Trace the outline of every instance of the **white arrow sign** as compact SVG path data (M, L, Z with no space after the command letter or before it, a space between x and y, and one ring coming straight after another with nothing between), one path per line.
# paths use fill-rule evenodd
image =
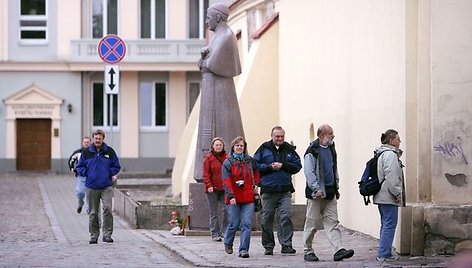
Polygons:
M119 92L119 66L117 65L105 65L105 74L104 72L105 78L105 93L108 94L118 94Z

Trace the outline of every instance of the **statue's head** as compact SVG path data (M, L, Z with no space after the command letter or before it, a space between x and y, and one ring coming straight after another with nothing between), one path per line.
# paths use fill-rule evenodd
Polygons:
M206 22L209 29L209 30L213 31L217 28L216 27L221 21L226 22L228 18L229 14L229 9L226 5L219 3L217 3L212 5L208 8L207 13Z

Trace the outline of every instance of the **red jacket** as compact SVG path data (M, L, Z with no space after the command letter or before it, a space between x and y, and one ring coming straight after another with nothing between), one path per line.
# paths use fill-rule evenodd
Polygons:
M223 191L223 184L221 174L222 164L224 160L228 157L228 154L224 152L218 154L210 152L207 155L204 160L203 167L203 176L205 187L205 192L208 192L208 188L213 187L213 189L219 191Z
M232 157L228 157L223 164L222 173L223 182L225 193L225 203L228 204L230 203L230 199L235 198L237 204L250 203L254 203L253 181L253 177L256 185L259 186L260 182L260 177L259 172L255 163L251 156L245 156L245 158L242 162ZM236 183L237 180L244 180L244 186L242 187L238 186Z

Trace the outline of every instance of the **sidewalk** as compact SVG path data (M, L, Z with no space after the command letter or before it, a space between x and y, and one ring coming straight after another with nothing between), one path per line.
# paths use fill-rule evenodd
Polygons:
M376 260L377 244L376 240L366 235L360 233L343 230L343 240L345 248L351 248L355 250L355 255L350 259L339 262L334 262L330 244L326 237L324 231L319 231L315 236L315 241L314 248L315 252L320 259L318 262L305 262L303 259L302 232L295 232L293 237L294 247L298 252L294 255L282 255L280 252L280 246L276 245L273 256L265 256L260 236L252 236L251 241L250 258L246 259L239 258L237 249L239 244L239 238L234 241L234 253L230 255L226 254L224 250L224 246L222 242L213 242L209 236L173 236L169 231L157 230L143 230L143 232L157 242L170 249L197 266L202 267L307 267L407 267L411 268L418 267L446 267L451 258L441 257L429 257L431 258L402 256L399 261L381 263Z
M369 236L343 229L343 239L345 247L355 249L355 254L351 259L340 262L334 262L330 246L323 231L316 233L314 248L321 261L312 263L303 261L302 232L295 232L293 239L294 248L298 251L295 255L287 256L280 254L280 246L276 246L273 256L264 256L260 235L253 235L251 241L250 258L246 259L239 258L237 252L239 238L235 240L234 247L235 253L231 255L225 254L223 242L213 242L209 235L201 236L174 236L167 230L131 230L124 221L115 215L115 228L113 236L115 243L107 244L100 241L98 245L88 245L88 218L86 214L76 214L76 199L74 193L74 179L67 175L41 174L2 174L0 178L0 249L0 267L167 267L339 267L446 267L451 258L442 257L432 258L411 258L403 255L399 261L388 263L381 263L375 260L377 241Z

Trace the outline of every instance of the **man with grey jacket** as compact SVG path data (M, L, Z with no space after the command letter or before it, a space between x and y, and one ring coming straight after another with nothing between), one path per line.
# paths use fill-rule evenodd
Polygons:
M332 127L326 124L319 127L317 133L318 138L310 144L305 153L304 160L304 171L306 178L306 184L305 193L307 200L307 208L306 217L303 234L304 250L304 260L310 262L319 260L313 249L313 239L316 232L316 223L322 221L325 230L329 241L333 247L334 261L339 261L352 257L355 252L351 249L347 250L342 247L342 239L339 227L337 208L337 200L340 196L339 191L339 178L337 168L337 156L334 144L334 133Z

